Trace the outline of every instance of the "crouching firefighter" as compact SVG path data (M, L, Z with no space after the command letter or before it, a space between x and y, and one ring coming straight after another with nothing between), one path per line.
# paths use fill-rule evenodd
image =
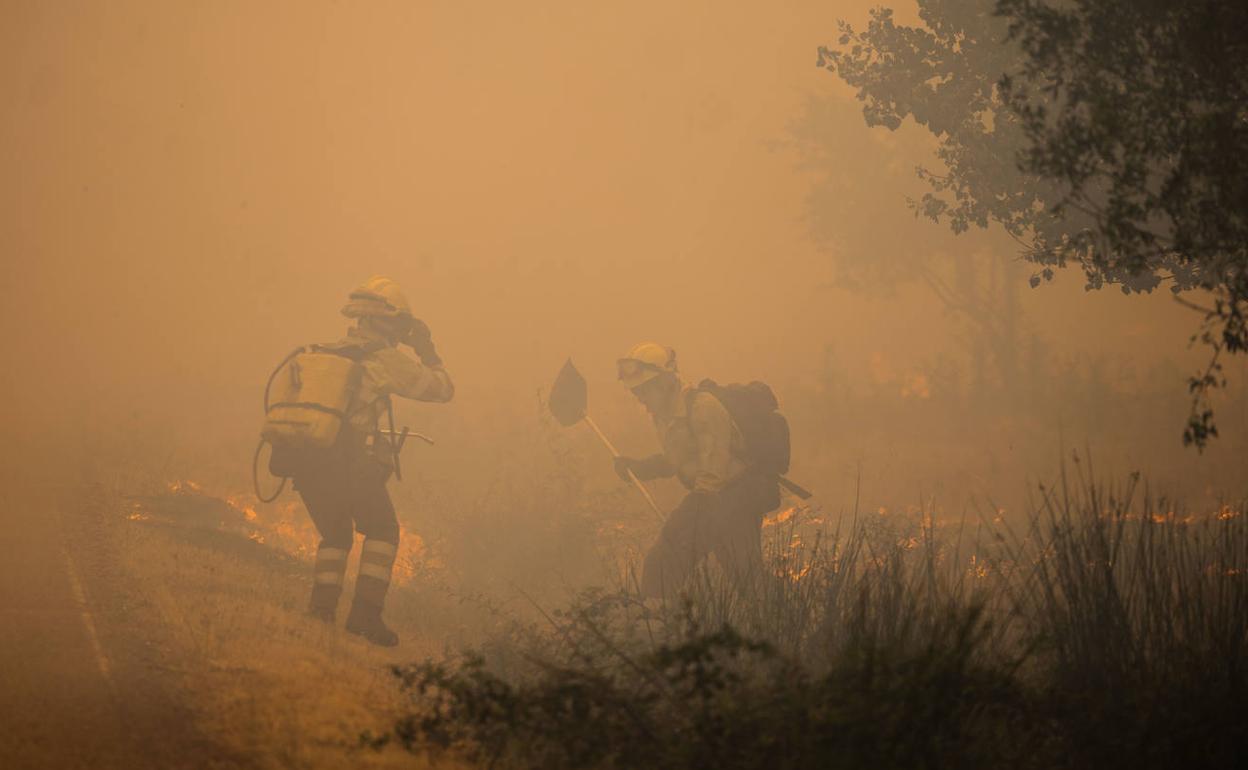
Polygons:
M645 557L639 588L645 597L664 597L678 591L700 562L711 553L736 590L744 595L762 575L761 526L765 514L778 506L780 477L789 466L789 430L770 388L761 382L721 386L708 379L695 386L684 385L677 371L675 352L661 345L649 342L636 345L618 363L619 380L634 393L652 417L663 451L643 459L620 457L615 460L615 471L626 481L630 472L641 480L676 476L689 492L667 518L657 541Z
M269 465L275 476L290 477L320 535L309 614L328 623L334 622L355 530L364 536L354 597L345 629L383 647L398 645L398 637L381 619L399 541L399 524L385 484L390 476L399 472L398 457L403 434L394 431L391 396L430 402L447 402L453 397L454 387L437 353L427 325L412 316L410 305L396 283L378 275L353 291L341 313L357 322L340 341L298 348L274 371L265 393L266 422L261 436L273 447ZM417 355L412 359L397 346L408 345Z

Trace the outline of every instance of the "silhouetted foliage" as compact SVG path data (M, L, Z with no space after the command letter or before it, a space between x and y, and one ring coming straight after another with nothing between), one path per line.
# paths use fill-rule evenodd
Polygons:
M979 609L951 615L929 645L903 654L860 639L829 672L816 676L809 667L782 657L766 643L749 641L728 626L712 633L696 632L609 674L589 663L545 667L538 678L517 684L489 672L481 658L468 658L456 667L425 663L395 669L405 689L417 696L425 708L398 721L393 737L409 750L461 749L471 761L537 768L640 768L967 767L997 767L1021 759L1005 739L1004 724L1023 720L1025 703L1009 677L976 661L984 621Z
M1217 432L1209 402L1210 391L1225 384L1219 356L1248 349L1248 38L1248 4L1226 0L1175 3L1162 0L917 0L924 27L898 25L890 8L876 8L865 31L842 22L838 48L820 48L818 61L858 90L868 125L896 128L909 117L938 137L944 173L918 169L933 189L912 205L917 214L948 223L955 232L995 222L1021 242L1024 257L1037 266L1031 285L1053 278L1055 268L1078 264L1091 290L1115 283L1125 292L1151 291L1167 281L1174 292L1205 288L1215 296L1195 337L1213 350L1209 367L1189 381L1194 402L1183 441L1202 448Z
M696 584L680 610L648 608L630 593L589 592L566 611L553 613L547 630L488 652L394 668L412 703L388 735L366 739L375 747L394 742L417 754L451 753L490 767L558 768L815 767L1215 768L1240 766L1248 756L1248 517L1243 506L1187 517L1162 500L1138 499L1134 480L1118 495L1081 477L1041 491L1026 531L1016 535L1007 524L967 554L926 523L915 535L893 529L892 516L867 517L813 561L771 561L782 581L764 581L749 599ZM944 533L960 539L961 525Z

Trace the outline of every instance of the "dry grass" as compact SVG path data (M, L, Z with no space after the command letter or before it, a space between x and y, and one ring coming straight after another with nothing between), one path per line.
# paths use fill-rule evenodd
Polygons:
M391 735L419 756L444 751L509 767L554 768L734 766L739 767L1224 767L1243 766L1248 726L1242 711L1248 655L1248 521L1243 503L1193 515L1136 492L1134 479L1119 490L1090 480L1090 471L1043 490L1026 529L1014 532L1002 516L985 517L984 530L935 521L921 510L906 518L878 511L796 549L784 547L804 536L801 512L775 517L769 573L743 596L709 569L695 576L678 602L664 606L641 602L631 590L587 592L569 608L552 612L529 639L516 635L458 658L425 661L399 671L414 704Z
M839 516L798 507L776 513L765 531L775 573L744 598L717 580L713 565L689 586L687 605L656 609L636 603L629 568L657 527L628 488L603 478L571 434L540 425L504 442L513 451L470 478L443 478L413 462L405 484L393 488L402 521L424 536L424 548L410 551L405 585L394 594L386 616L406 642L397 651L381 651L302 618L315 533L294 497L252 511L238 479L224 473L206 496L191 488L171 491L166 482L191 470L138 462L135 477L116 481L115 515L128 582L138 600L141 626L166 626L182 689L199 702L203 731L262 767L413 766L425 757L359 749L360 733L383 734L411 710L387 666L441 658L445 650L472 646L505 681L532 681L534 653L575 673L587 654L597 667L652 659L657 650L699 653L724 641L689 632L691 627L713 633L727 624L749 640L764 640L786 661L798 660L811 678L858 665L857 650L899 666L927 661L930 650L969 651L963 673L995 669L1031 649L1020 687L1055 680L1051 636L1019 619L1054 617L1070 597L1061 592L1031 590L1063 581L1027 570L1057 541L1082 548L1099 529L1078 530L1088 537L1061 540L1058 531L1023 529L1015 539L996 530L1010 518L996 508L986 517L950 518L930 503L891 511L874 504ZM1029 694L1024 709L1048 720L1050 705L1067 701L1060 692ZM958 619L985 619L990 625L971 627L974 647L963 647ZM589 585L616 587L586 593L568 609L568 596ZM880 695L883 705L909 696L901 686ZM1090 499L1070 509L1099 511L1102 505ZM1085 635L1065 638L1107 638L1090 623ZM1010 753L1014 738L1007 740L985 744ZM197 496L217 510L182 505ZM856 695L831 688L832 701ZM196 477L214 478L201 466ZM1093 606L1087 619L1104 616Z
M147 501L144 515L135 515L133 503L114 497L115 540L137 629L161 628L162 658L171 662L178 689L194 701L199 730L234 756L243 756L261 768L412 767L413 758L394 751L377 751L359 746L361 731L383 729L392 722L400 702L387 666L436 652L411 613L396 615L391 621L406 642L395 650L382 650L302 615L309 584L307 563L237 533L179 522L163 514L158 498Z

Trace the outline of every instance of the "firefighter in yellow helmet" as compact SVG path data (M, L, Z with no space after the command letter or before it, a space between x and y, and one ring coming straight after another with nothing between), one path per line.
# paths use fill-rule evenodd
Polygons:
M750 460L742 432L709 380L696 387L684 384L678 372L674 350L653 342L642 342L618 360L618 376L650 413L663 451L641 460L622 456L615 461L615 470L625 481L630 471L642 480L676 476L689 492L669 515L657 541L644 558L640 589L644 595L657 597L677 591L700 562L711 553L738 590L743 590L762 572L761 529L763 515L779 505L778 474L764 470Z
M412 315L411 307L398 285L388 278L376 275L351 293L341 313L356 322L340 341L316 347L358 361L362 374L345 413L343 426L335 444L327 450L305 451L287 460L293 481L321 537L316 557L309 612L315 617L333 623L342 590L348 557L357 531L364 535L354 598L346 623L346 630L384 647L398 644L398 638L381 617L399 541L399 524L385 484L396 467L393 440L381 433L380 422L391 414L391 396L430 402L448 402L455 390L433 343L428 326ZM403 344L415 352L415 359L399 349Z

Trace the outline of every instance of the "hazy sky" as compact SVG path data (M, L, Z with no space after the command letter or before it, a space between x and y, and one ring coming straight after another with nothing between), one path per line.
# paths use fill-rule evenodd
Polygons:
M611 382L613 359L634 340L653 337L675 346L692 373L792 381L814 376L830 343L852 367L875 359L902 371L951 343L954 327L922 287L862 296L830 287L836 257L810 240L805 202L816 178L784 143L810 100L833 100L827 169L845 194L831 222L879 229L881 247L986 255L1011 251L1001 235L950 236L943 228L913 219L903 199L922 190L912 171L931 148L925 134L867 130L847 87L815 65L817 45L835 41L837 18L863 20L865 2L210 2L7 2L0 3L0 83L6 104L0 127L0 245L4 322L11 365L1 374L7 423L29 429L56 415L102 415L130 409L174 419L181 400L196 402L196 420L255 435L243 417L273 363L295 344L336 336L345 323L337 313L347 291L374 272L401 282L430 326L461 388L454 409L465 415L528 402L569 354L577 356L600 400L626 402ZM1027 323L1061 352L1110 351L1151 360L1195 361L1183 350L1194 320L1165 297L1125 298L1112 291L1087 296L1075 274L1023 297ZM840 248L875 248L862 236Z

